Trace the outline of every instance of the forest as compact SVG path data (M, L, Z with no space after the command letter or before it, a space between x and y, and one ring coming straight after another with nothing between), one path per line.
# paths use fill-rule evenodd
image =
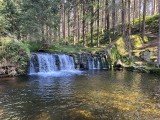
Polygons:
M133 64L139 65L160 66L160 36L159 30L160 22L159 24L160 2L157 0L0 0L0 51L1 66L11 65L14 64L19 66L19 68L23 70L28 63L30 53L34 52L43 51L55 53L77 53L88 52L109 51L112 64L120 58L125 63L130 65Z
M160 0L0 0L0 120L160 120Z

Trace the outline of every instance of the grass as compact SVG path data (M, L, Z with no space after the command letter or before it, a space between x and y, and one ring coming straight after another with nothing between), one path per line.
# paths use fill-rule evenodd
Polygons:
M76 53L89 52L96 53L94 52L100 51L106 48L107 47L103 46L96 48L98 47L92 47L94 48L80 46L68 45L63 45L56 44L52 45L49 49L47 49L48 52L57 53Z

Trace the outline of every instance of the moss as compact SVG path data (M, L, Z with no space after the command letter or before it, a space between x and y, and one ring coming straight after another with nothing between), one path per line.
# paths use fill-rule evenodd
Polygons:
M144 50L138 50L144 43L141 36L136 34L137 35L131 35L131 40L132 52L133 52L135 56L139 57L139 53L143 51L146 51ZM126 46L121 36L115 43L116 46L118 51L120 54L120 55L124 56L128 55L128 50L127 52ZM147 44L148 40L147 36L144 37L144 38L144 39Z
M47 48L47 52L58 53L77 53L86 52L90 52L94 53L98 51L100 51L107 48L105 47L107 46L103 46L96 48L98 47L91 47L93 48L87 47L86 47L78 45L77 46L71 45L57 44L52 45L48 50Z
M160 75L160 68L152 67L146 67L146 71L147 70L151 73Z
M124 56L128 54L127 50L126 49L125 44L121 36L116 42L115 44L119 53L120 53L120 55Z

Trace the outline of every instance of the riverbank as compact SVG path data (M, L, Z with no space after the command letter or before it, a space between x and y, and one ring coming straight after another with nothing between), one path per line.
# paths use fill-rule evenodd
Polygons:
M154 67L140 66L132 66L124 68L129 71L138 72L148 73L153 74L160 75L160 68Z

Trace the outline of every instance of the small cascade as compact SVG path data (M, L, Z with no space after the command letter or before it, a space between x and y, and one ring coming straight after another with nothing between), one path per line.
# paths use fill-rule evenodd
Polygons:
M35 73L34 65L33 62L30 61L30 71L29 69L30 73ZM32 57L31 58L32 60Z
M39 73L45 73L54 72L60 70L75 70L75 65L73 57L72 57L68 55L63 54L59 55L55 54L43 53L35 53L37 54L32 54L30 61L30 74Z
M62 55L58 55L59 60L60 64L60 70L71 70L75 69L75 65L73 57L63 54Z
M98 58L95 58L90 56L90 57L87 58L88 62L87 60L88 64L88 69L91 69L89 70L94 69L101 69L100 66L100 62Z
M38 54L39 69L39 72L50 72L58 70L57 69L57 67L55 63L56 63L55 60L55 56L51 54Z

